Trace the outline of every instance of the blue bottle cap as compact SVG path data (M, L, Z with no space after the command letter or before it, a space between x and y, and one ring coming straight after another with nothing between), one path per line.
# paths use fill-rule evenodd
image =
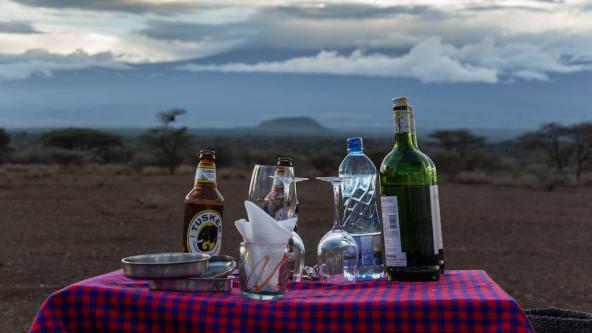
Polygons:
M362 137L353 137L347 139L347 148L348 152L359 152L363 151L363 141Z

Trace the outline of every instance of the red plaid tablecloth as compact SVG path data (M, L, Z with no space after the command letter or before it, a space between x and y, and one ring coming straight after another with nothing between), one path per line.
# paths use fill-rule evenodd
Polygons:
M146 281L129 279L117 271L76 283L53 294L42 304L29 332L176 332L366 332L534 332L518 303L500 288L484 271L468 270L464 271L449 271L437 282L398 282L376 281L360 282L355 285L329 286L314 282L292 283L285 297L276 301L259 301L243 298L236 287L231 294L209 293L155 292L149 290Z

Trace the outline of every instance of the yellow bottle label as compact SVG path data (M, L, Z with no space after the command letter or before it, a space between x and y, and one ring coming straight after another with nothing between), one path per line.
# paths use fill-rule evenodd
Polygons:
M219 212L212 210L205 210L199 212L193 216L188 225L186 244L191 253L204 253L210 255L218 255L220 252L222 233L222 218Z
M215 182L216 180L216 168L214 167L198 167L196 170L195 181L200 182Z

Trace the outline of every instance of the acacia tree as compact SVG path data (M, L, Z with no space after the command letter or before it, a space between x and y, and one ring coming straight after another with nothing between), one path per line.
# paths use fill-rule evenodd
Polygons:
M450 152L457 152L461 158L463 158L472 151L482 147L486 141L485 137L474 134L469 129L458 129L454 130L437 130L429 134L430 138L437 140L442 147L444 149Z
M434 131L429 135L443 151L436 151L432 156L435 160L437 165L441 166L441 170L450 174L454 180L458 172L487 168L494 165L489 157L483 153L482 149L486 142L485 137L477 135L466 129L451 129L449 130L438 130Z
M573 142L573 149L575 169L576 181L579 183L583 168L592 160L592 122L579 123L568 128L568 134L571 138Z
M144 143L153 150L157 158L161 164L167 167L169 174L173 174L183 160L184 153L190 149L192 143L186 127L173 127L172 125L176 120L177 117L186 113L186 110L181 108L172 108L172 109L158 113L157 118L160 124L158 128L150 129L142 138Z
M551 164L555 166L558 170L562 170L568 167L570 160L574 154L573 133L569 128L556 123L549 123L543 125L541 128L535 131L529 132L519 137L518 142L521 146L527 149L540 149L545 152Z

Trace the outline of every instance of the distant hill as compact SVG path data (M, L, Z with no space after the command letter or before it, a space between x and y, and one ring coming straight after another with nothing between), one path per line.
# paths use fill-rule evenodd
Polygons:
M270 133L277 132L295 134L326 134L333 131L323 126L315 120L309 117L281 117L261 122L256 128Z

